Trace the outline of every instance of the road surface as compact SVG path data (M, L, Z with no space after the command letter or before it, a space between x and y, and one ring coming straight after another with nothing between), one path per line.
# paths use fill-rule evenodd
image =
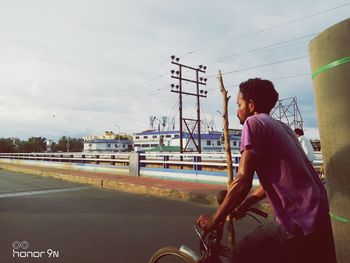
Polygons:
M2 263L24 262L67 263L81 262L85 263L116 262L122 263L135 262L146 262L155 250L163 246L172 245L177 246L185 244L197 251L198 241L192 227L200 213L212 214L213 208L193 203L163 199L152 196L133 194L101 189L86 185L78 184L50 178L0 170L0 258ZM246 232L253 224L250 220L241 223L239 234Z

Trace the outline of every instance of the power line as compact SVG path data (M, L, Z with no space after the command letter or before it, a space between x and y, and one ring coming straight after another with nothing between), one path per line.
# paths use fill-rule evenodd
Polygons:
M210 62L238 56L255 52L276 47L280 47L281 45L286 44L293 42L292 44L296 44L301 43L306 41L307 40L303 41L295 42L295 41L311 37L315 35L317 35L317 33L313 33L296 38L275 43L270 45L257 48L245 51L227 56L211 60ZM166 75L167 71L158 76L132 86L124 89L118 92L128 91L127 97L129 95L133 96L133 95L134 94L130 93L130 90L137 88L142 85L153 82L162 78ZM157 92L152 93L148 94L147 95L148 91L138 95L136 98L143 97L144 95L151 96L156 94ZM119 95L118 101L113 101L113 104L114 103L125 100L124 97L120 97ZM158 91L165 88L160 88L156 90ZM289 45L285 45L281 47L284 47ZM93 101L98 101L98 99L97 99ZM133 98L135 100L135 96ZM186 72L190 70L185 71ZM106 90L105 93L106 95Z
M128 103L132 101L136 101L141 98L152 96L159 94L160 91L162 91L168 87L157 88L154 92L149 93L148 91L144 92L146 93L138 94L138 96L134 96L134 94L130 93L131 98L129 99L125 99L125 97L119 98L108 103L104 103L104 107L105 106L116 104L120 102ZM302 56L274 62L261 65L259 65L247 68L239 69L233 71L229 71L221 74L226 75L236 73L253 69L257 68L266 67L266 66L278 64L301 59L307 57L306 55ZM301 76L305 76L308 74L297 74L299 75L287 76L280 77L277 79L283 79L297 77ZM212 76L208 76L208 78L216 77L216 75L210 75ZM211 89L207 89L208 91L210 90L214 90L215 88ZM155 105L156 105L160 103L156 103Z
M216 60L223 59L241 55L255 52L262 50L280 46L281 45L285 44L299 40L317 35L319 33L315 33L311 34L308 34L300 37L287 40L276 43L266 46L249 50L231 55L224 57L222 57L214 60ZM271 65L279 63L285 62L287 61L283 61L279 62L276 62L259 66L255 66L258 67L259 67ZM160 90L165 88L160 88L155 92L147 95L150 96L154 95ZM305 42L306 41L299 41L301 42L291 43L293 44ZM224 73L222 74L228 74L228 72ZM242 69L245 70L249 70L247 69ZM208 77L212 77L214 76L210 76ZM209 89L207 90L211 90L213 89ZM137 98L140 97L139 95ZM293 60L295 59L290 59Z
M273 78L272 77L271 81L281 80L295 78L310 76L311 75L307 73L303 73L301 74L297 74L288 76Z
M297 40L306 39L304 38L309 38L318 34L319 33L312 33L314 34L309 34L304 36L288 40L276 43L266 46L256 48L241 52L226 56L211 60L212 61L206 62L208 63L217 61L222 62L223 62L224 59L235 57L246 54L257 52L262 50L269 49L276 47L278 48L292 45L302 43L306 41L308 41L308 39L302 41L294 42ZM288 44L289 45L284 45L284 44ZM295 43L290 43L293 42Z
M271 81L281 80L288 79L297 78L309 76L311 75L307 73L301 73L299 74L284 76L269 78L267 78ZM237 83L233 83L230 85L226 85L230 87L234 86L237 86L241 83L235 82ZM208 91L216 90L220 91L219 90L218 88L210 88L212 89L208 89Z
M168 72L164 72L156 77L154 77L145 81L130 86L121 90L119 90L115 92L109 93L108 95L112 95L118 92L119 93L123 93L121 92L127 91L128 93L124 95L131 95L133 94L129 91L139 87L152 82L157 81L164 77ZM101 99L97 98L88 103L86 106L89 106L96 102L97 102ZM106 95L108 94L106 93L112 89L113 88L110 88L106 90L102 93L102 95ZM124 98L122 97L118 97L122 100ZM147 91L146 92L147 94Z
M179 99L178 99L172 108L168 116L168 120L172 122L172 120L173 118L175 122L175 115L176 117L175 109L176 111L176 109L179 105ZM169 128L169 123L168 125L168 130ZM174 122L174 127L175 125L175 124Z
M291 58L283 60L273 62L269 63L246 68L234 70L226 72L223 72L222 75L225 75L237 73L254 69L259 68L260 68L272 65L284 63L291 61L293 61L303 59L308 57L308 55L302 55L304 56L300 56L293 58ZM208 76L208 78L216 77L216 75L210 75L212 76Z
M294 23L316 16L321 15L325 13L330 12L343 7L348 6L350 2L331 8L318 12L285 22L268 28L237 37L226 41L227 42L240 39L246 38L253 35L265 32ZM235 54L223 57L217 59L225 59L239 55L251 53L281 45L284 43L286 43L300 39L304 38L302 37L294 39L285 41L273 44L269 46L262 47ZM115 91L120 93L128 90L128 94L125 96L132 95L129 91L141 86L152 82L157 81L164 77L167 72L166 72L137 84L133 85L121 90ZM230 74L243 71L260 67L262 67L279 63L284 63L283 62L277 62L239 70L223 73L226 74ZM91 105L95 102L98 102L100 99L97 98L89 103L87 106ZM203 49L199 49L196 51L187 52L192 54L192 53L206 49L210 48L210 46ZM144 92L148 97L157 93L157 91L148 95L147 95L148 91ZM107 94L112 88L104 91L104 94ZM117 103L126 97L119 97ZM303 37L308 37L307 35Z
M255 35L273 30L291 24L313 17L321 15L349 5L350 5L350 2L347 2L347 3L331 8L308 15L294 19L290 20L286 22L269 27L261 30L250 33L233 38L220 43L216 43L200 49L189 51L181 55L182 56L191 55L195 53L210 49L217 46L222 45L228 42L232 42L232 41L244 39L252 36Z
M316 16L338 9L349 5L350 2L331 8L312 14L295 19L261 30L237 37L226 41L227 42L240 39L246 38L253 35L265 32L294 23ZM267 46L258 48L235 54L219 58L217 60L227 59L236 56L250 53L255 52L266 49L279 46L294 41L310 36L312 35L309 35L298 38L284 41ZM293 59L289 59L275 62L256 66L242 69L235 70L223 73L224 74L231 74L253 69L286 62L299 59L306 57L307 56L299 57ZM129 91L129 96L131 90L137 88L141 86L158 80L164 77L164 73L140 83L134 85L117 92ZM147 95L148 91L147 90L145 96L151 96L157 94L159 90L164 88L160 88L154 92ZM210 46L203 49L199 49L196 51L189 52L191 54L202 50L210 48ZM299 76L291 76L287 77L280 78L278 79L283 79L287 78L298 77ZM118 102L124 99L119 97ZM107 94L108 90L103 93ZM95 102L100 100L96 99ZM134 98L131 100L135 100L135 96ZM212 75L207 78L212 77ZM115 101L111 103L116 103ZM137 98L142 97L138 96Z
M223 57L215 59L209 62L215 61L242 55L251 53L266 49L270 49L271 48L276 47L298 40L310 37L318 34L316 33L312 34L310 34L300 37L280 42L266 46L249 50L242 52ZM164 76L166 72L156 77L141 83L139 83L131 87L129 87L121 91L130 91L130 89L133 89L145 84L156 81ZM301 43L307 41L306 39L305 41L296 42L291 44L296 44ZM149 96L156 94L158 92L155 92L148 95ZM158 88L157 91L164 89L165 88ZM119 101L123 100L123 98L119 98L118 102ZM143 96L141 93L141 96L137 96L137 98ZM149 93L148 92L147 90L144 94L145 94ZM129 93L128 93L127 95L133 95ZM189 71L188 69L186 72ZM288 45L283 46L284 47Z

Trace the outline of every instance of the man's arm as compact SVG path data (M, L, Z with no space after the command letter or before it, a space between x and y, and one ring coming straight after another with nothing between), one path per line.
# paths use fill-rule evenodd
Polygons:
M246 212L251 206L260 201L266 197L265 192L262 186L260 184L259 186L252 190L250 194L248 196L235 210L238 218L239 218L243 217Z
M226 217L228 213L234 209L239 206L246 197L250 190L252 186L253 175L257 165L257 158L252 150L243 150L237 174L236 176L230 185L228 192L225 198L214 214L211 218L202 215L198 218L197 222L203 230L208 230L222 221Z

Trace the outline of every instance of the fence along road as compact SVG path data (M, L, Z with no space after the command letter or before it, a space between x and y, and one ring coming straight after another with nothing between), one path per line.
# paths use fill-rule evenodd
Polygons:
M0 162L13 164L42 166L60 168L71 170L117 173L128 175L152 177L159 177L169 179L226 184L227 180L226 170L227 166L225 153L204 153L200 154L196 153L174 153L154 152L136 153L138 152L124 153L95 154L80 152L74 153L0 153ZM322 172L322 156L321 152L316 152L316 159L313 164L317 172ZM240 158L240 154L233 154L232 158L235 173L237 170ZM257 185L257 180L254 181Z

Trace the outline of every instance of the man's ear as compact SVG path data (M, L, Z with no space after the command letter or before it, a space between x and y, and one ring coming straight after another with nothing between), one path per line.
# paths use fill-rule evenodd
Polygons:
M248 109L250 113L254 113L256 109L255 110L255 105L253 100L250 99L248 103Z

